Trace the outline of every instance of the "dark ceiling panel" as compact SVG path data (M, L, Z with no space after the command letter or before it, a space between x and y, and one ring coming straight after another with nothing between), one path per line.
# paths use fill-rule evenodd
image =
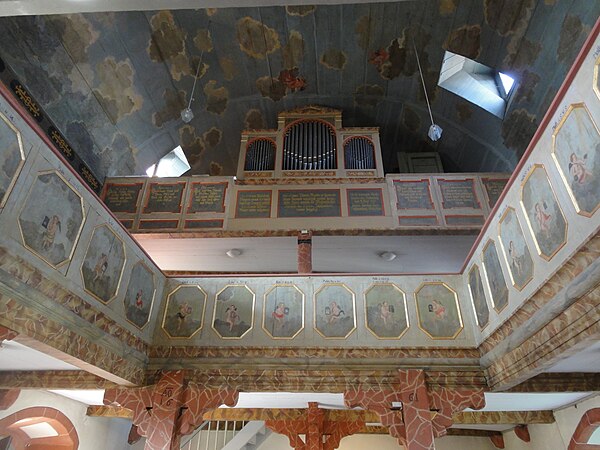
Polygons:
M346 126L380 126L386 172L397 170L397 151L440 151L447 171L512 171L600 12L600 2L585 0L432 0L394 3L162 11L3 18L0 23L0 52L97 176L138 174L180 143L193 166L192 173L235 174L241 129L275 127L277 112L311 103L343 109ZM443 55L446 48L518 77L520 83L504 121L436 86ZM413 40L418 47L435 119L444 129L444 137L434 144L425 135L430 123L414 57ZM196 118L187 126L178 116L189 100L195 71L201 55L204 65L192 106Z

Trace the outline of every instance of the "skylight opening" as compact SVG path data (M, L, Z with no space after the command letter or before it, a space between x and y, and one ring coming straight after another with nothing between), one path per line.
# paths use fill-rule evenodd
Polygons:
M180 145L159 160L158 163L152 165L146 170L146 174L150 177L178 177L182 175L186 172L191 169L186 157Z
M508 75L501 72L498 72L501 81L505 91L507 95L510 93L515 81L513 78Z
M516 81L513 77L458 54L446 51L438 82L439 86L473 103L502 119L506 111L510 99L510 95L514 89Z

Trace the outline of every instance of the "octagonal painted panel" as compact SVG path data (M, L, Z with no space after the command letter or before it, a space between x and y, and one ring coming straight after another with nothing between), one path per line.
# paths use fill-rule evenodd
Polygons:
M108 225L104 224L95 228L89 243L81 268L81 274L85 290L99 300L106 303L112 300L117 294L122 277L125 261L125 248L124 244L118 236L112 231Z
M4 114L0 113L0 208L4 206L20 172L25 160L25 156L20 132Z
M18 222L23 242L26 247L53 267L58 267L71 259L85 220L83 201L81 197L57 171L39 173L32 186L19 215Z
M479 267L476 263L469 271L468 280L468 286L474 311L476 320L479 327L481 329L485 328L489 322L489 309L486 301L481 274Z
M594 122L590 113L584 103L571 104L565 115L558 125L553 135L553 142L552 155L561 175L563 181L578 213L588 217L592 216L600 206L600 131Z
M241 339L254 327L254 320L255 293L245 285L228 285L217 293L213 313L213 323L212 327L216 334L223 339Z
M538 254L548 261L567 243L567 222L550 183L547 173L543 165L535 164L527 175L522 185L521 198L521 206L525 215L528 227L533 236Z
M324 284L315 294L314 309L314 326L316 331L322 336L327 339L346 339L356 328L356 318L355 295L348 287L341 283Z
M392 283L377 283L370 286L365 292L365 313L366 327L373 335L379 339L390 339L399 338L407 331L409 326L406 299L405 293L399 287Z
M152 311L155 293L155 286L154 275L150 268L144 263L140 261L133 266L124 300L126 319L140 329L143 329L148 323Z
M534 269L534 264L528 247L523 235L523 231L514 208L508 208L501 218L499 225L499 238L500 244L505 261L509 269L509 273L513 284L516 289L521 290L530 282L533 277Z
M415 293L417 311L419 326L431 339L454 339L459 335L463 328L463 323L457 293L451 288L443 282L428 282L422 284Z
M174 289L167 297L165 309L162 324L163 331L171 338L176 339L190 339L202 329L204 319L207 295L201 287L196 285L181 285Z
M600 55L596 60L594 67L593 84L593 89L596 94L599 100L600 98Z
M499 258L497 249L494 241L490 239L486 244L483 250L482 257L482 266L484 275L491 293L491 301L494 308L499 314L508 304L509 296L508 289Z
M277 285L270 288L264 296L263 319L262 327L269 336L275 339L293 339L301 332L304 326L305 295L299 288L292 284L288 285Z

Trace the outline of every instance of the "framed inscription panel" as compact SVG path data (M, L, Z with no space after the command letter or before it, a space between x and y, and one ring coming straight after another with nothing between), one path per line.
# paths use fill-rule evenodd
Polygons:
M340 189L312 189L310 190L280 190L278 193L278 217L285 218L310 217L341 217Z
M185 182L169 183L150 182L148 185L148 193L146 197L146 202L143 209L143 213L180 213L181 209L182 199L186 184Z
M235 214L235 218L269 218L271 215L271 211L272 191L268 190L241 190L237 192L237 197Z
M228 185L228 182L216 183L192 182L190 185L190 189L188 205L186 211L188 214L197 213L207 213L205 212L221 213L225 212L225 196Z
M419 180L394 180L393 183L395 189L397 200L397 209L434 209L433 200L431 194L430 181L427 179L423 179Z

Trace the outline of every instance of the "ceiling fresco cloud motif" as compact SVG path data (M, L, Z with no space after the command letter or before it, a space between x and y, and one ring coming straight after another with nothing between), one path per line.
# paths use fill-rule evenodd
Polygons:
M235 174L242 129L276 128L277 112L314 103L343 110L345 126L380 126L384 168L388 173L397 170L397 152L439 151L446 171L509 171L514 168L595 20L600 14L600 3L586 0L563 2L544 0L424 0L420 2L217 9L106 13L0 18L0 56L8 63L97 177L144 174L145 169L180 144L192 164L191 174ZM444 50L450 50L514 76L517 81L514 97L503 121L437 86ZM412 42L418 49L435 120L444 128L444 137L434 144L426 137L429 120ZM179 114L189 101L196 69L202 61L192 106L195 117L190 124L183 124Z

